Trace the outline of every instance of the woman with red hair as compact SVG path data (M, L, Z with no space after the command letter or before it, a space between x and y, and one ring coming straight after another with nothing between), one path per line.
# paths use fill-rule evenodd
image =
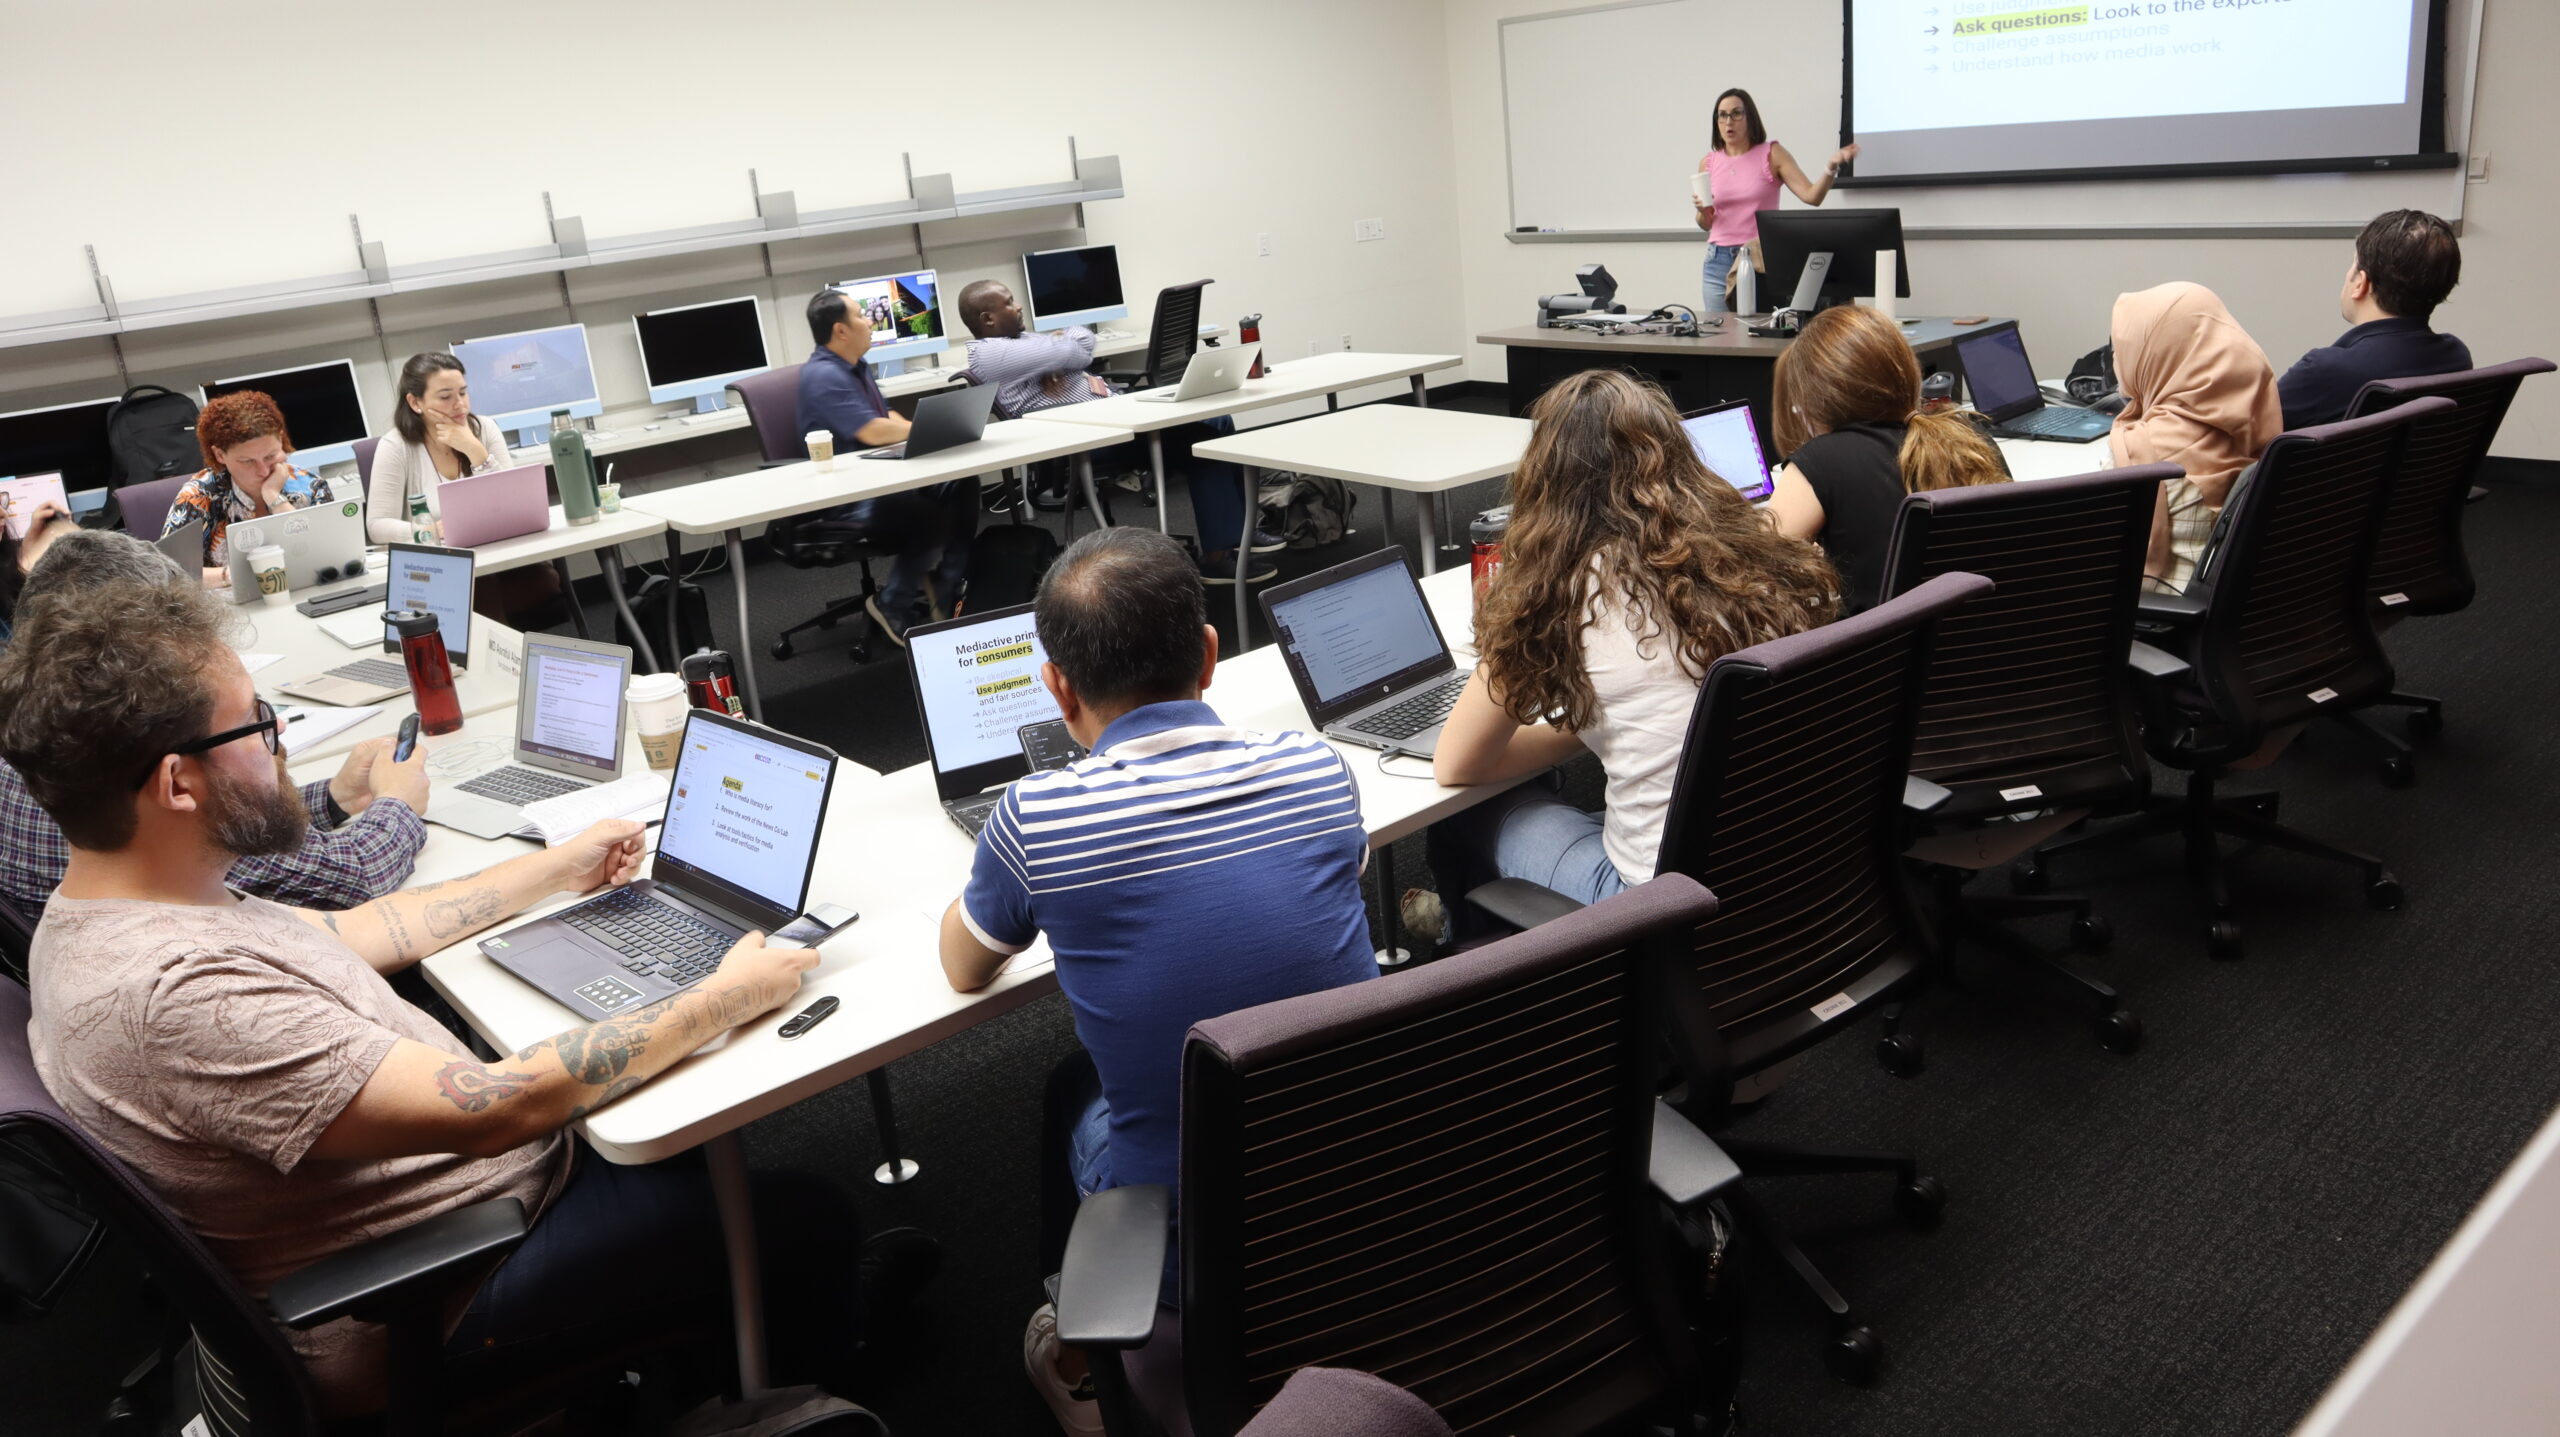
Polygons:
M260 391L242 390L213 399L200 411L195 429L206 468L187 482L174 497L162 533L163 538L192 522L203 521L203 579L208 587L229 586L227 530L231 522L309 506L320 497L317 477L290 464L292 447L284 417L273 399Z

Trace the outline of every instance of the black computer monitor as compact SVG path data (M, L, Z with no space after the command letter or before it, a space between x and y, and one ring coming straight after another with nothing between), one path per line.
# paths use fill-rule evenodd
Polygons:
M110 485L113 466L107 443L106 418L118 400L111 398L0 414L0 477L60 473L67 491L75 492Z
M1032 329L1050 330L1128 316L1116 247L1107 244L1031 253L1024 255L1025 292L1021 300Z
M770 369L759 301L751 295L635 314L633 323L651 403L664 403L687 399L719 399L729 382Z
M341 359L321 364L215 380L202 385L208 402L232 393L252 390L266 393L279 407L294 445L293 463L306 468L353 459L355 443L371 435L352 361Z
M1764 310L1782 309L1790 304L1809 254L1828 251L1833 257L1820 291L1822 304L1842 303L1876 292L1875 253L1883 249L1897 252L1896 298L1910 297L1910 272L1898 208L1843 208L1829 209L1763 210L1757 213L1765 270L1758 283L1758 297Z

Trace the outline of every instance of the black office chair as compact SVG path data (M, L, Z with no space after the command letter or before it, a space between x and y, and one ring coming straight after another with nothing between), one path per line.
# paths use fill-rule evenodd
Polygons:
M1650 944L1676 943L1716 905L1700 884L1672 875L1461 958L1207 1020L1192 1027L1181 1059L1180 1309L1159 1306L1172 1197L1161 1185L1106 1189L1077 1211L1057 1294L1058 1337L1091 1356L1103 1415L1114 1437L1163 1432L1232 1437L1304 1367L1368 1372L1420 1396L1455 1432L1547 1437L1600 1432L1702 1431L1703 1376L1660 1206L1689 1207L1730 1188L1737 1173L1712 1143L1654 1097Z
M2351 404L2348 417L2363 417L2430 395L2452 399L2457 409L2416 425L2409 436L2407 453L2392 480L2368 583L2377 630L2384 633L2406 618L2452 613L2468 606L2477 592L2462 539L2462 510L2478 493L2472 487L2522 379L2554 370L2553 361L2536 357L2451 374L2367 383ZM2425 739L2442 731L2442 700L2394 690L2353 711L2331 716L2378 750L2381 776L2394 788L2414 783L2413 752L2408 742L2381 727L2371 710L2382 707L2409 709L2403 723L2410 738Z
M129 484L115 490L112 497L117 509L119 527L146 542L158 540L166 523L171 505L180 489L195 476L187 474Z
M28 962L34 927L14 903L0 897L0 972L23 988L28 982Z
M1900 866L1906 815L1945 803L1948 792L1907 772L1933 630L1943 618L1993 591L1987 578L1945 573L1856 617L1726 655L1710 666L1693 711L1665 822L1656 873L1688 875L1716 892L1718 911L1694 927L1665 987L1704 994L1703 1010L1665 1003L1666 1027L1683 1076L1676 1104L1752 1176L1885 1172L1896 1175L1896 1210L1915 1228L1935 1223L1945 1190L1907 1155L1863 1150L1813 1150L1726 1137L1738 1083L1792 1058L1898 997L1924 973L1928 944ZM1831 1319L1833 1371L1848 1381L1871 1380L1881 1359L1881 1341L1742 1184L1728 1194L1737 1218L1787 1266ZM1467 899L1515 928L1548 922L1575 909L1570 899L1537 885L1506 878L1473 890Z
M2075 948L2104 951L2112 931L2084 897L1968 894L1965 885L1981 870L2004 866L2088 816L2137 809L2149 793L2149 769L2138 740L2126 655L2133 640L2139 586L2158 485L2184 472L2174 465L2146 465L2069 478L1944 489L1905 497L1888 552L1883 593L1891 598L1942 574L1968 572L1991 578L1997 589L1939 622L1908 770L1949 790L1949 800L1928 815L1906 855L1920 865L1934 892L1940 968L1967 942L2027 965L2095 1004L2098 1039L2109 1050L2129 1054L2140 1042L2141 1024L2110 985L2071 968L2003 924L2014 918L2068 913ZM1890 1071L1907 1075L1920 1068L1919 1039L1890 1012L1878 1055Z
M2227 834L2358 868L2374 908L2397 909L2402 887L2379 858L2328 844L2275 822L2273 794L2231 800L2216 794L2222 778L2272 763L2312 719L2372 702L2392 690L2393 670L2373 628L2366 584L2390 483L2415 425L2454 408L2451 399L2429 397L2373 416L2280 434L2227 504L2217 526L2218 542L2184 594L2142 596L2141 617L2158 637L2132 651L2146 745L2153 758L2190 775L2184 796L2152 795L2139 815L2042 847L2041 858L2173 832L2183 836L2186 862L2210 908L2205 938L2213 957L2238 958L2242 949L2217 835Z
M1150 337L1141 368L1130 370L1105 370L1106 377L1131 389L1178 385L1198 347L1198 331L1205 285L1215 281L1205 279L1162 289L1158 294L1151 322Z
M821 512L770 520L763 537L777 560L796 569L828 569L851 563L859 570L861 589L853 596L831 600L818 614L784 628L769 651L777 661L794 657L793 636L813 629L832 630L847 619L862 618L867 601L879 593L870 561L894 557L901 549L894 537L876 533L867 526ZM804 432L798 425L798 381L802 365L792 363L732 382L726 387L746 411L761 450L761 467L771 468L807 460ZM851 659L867 664L873 655L867 639L856 638L847 645Z

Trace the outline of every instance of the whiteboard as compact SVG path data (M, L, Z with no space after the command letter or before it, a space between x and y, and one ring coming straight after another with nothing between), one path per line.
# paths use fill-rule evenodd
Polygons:
M1712 142L1711 102L1729 85L1749 89L1769 131L1810 172L1839 144L1843 39L1841 0L1629 0L1625 3L1505 18L1498 22L1513 239L1523 229L1697 241L1686 184ZM2357 226L2384 209L2418 207L2459 222L2465 187L2462 169L2386 174L2321 174L1834 190L1831 204L1899 207L1907 229L1943 233L2185 231L2293 233ZM2446 148L2466 152L2482 0L2448 0Z

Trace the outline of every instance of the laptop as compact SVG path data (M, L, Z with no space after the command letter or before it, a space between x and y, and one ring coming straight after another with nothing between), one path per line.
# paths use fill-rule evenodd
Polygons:
M979 440L985 432L997 394L996 385L971 385L961 388L926 395L917 402L908 441L860 453L863 459L908 459L921 457Z
M204 520L193 520L153 541L154 547L188 574L198 574L204 567L204 536L207 525Z
M1203 348L1194 353L1178 386L1174 389L1143 392L1134 397L1141 402L1169 403L1204 398L1240 389L1261 347L1256 345L1242 348Z
M334 583L365 573L368 540L360 480L321 481L321 493L310 506L231 522L226 532L227 564L235 603L257 602L261 594L246 556L270 544L284 550L288 587L298 590Z
M1681 422L1699 458L1711 474L1731 485L1745 499L1754 505L1765 504L1773 493L1774 483L1747 400L1736 400L1685 412Z
M1062 716L1039 674L1045 657L1034 626L1033 606L1026 604L914 627L907 632L907 651L939 800L946 814L973 839L981 832L1008 785L1033 770L1020 735L1024 726L1058 720Z
M525 825L525 806L615 779L620 771L625 729L624 692L631 673L632 650L625 646L527 631L516 711L516 729L511 759L440 788L427 813L428 821L485 839L504 837Z
M726 714L690 710L664 814L651 875L477 944L492 961L585 1018L598 1020L678 993L712 972L725 952L750 929L772 933L804 910L838 757L827 748Z
M385 557L384 607L334 615L319 621L324 631L355 625L373 637L358 643L379 642L385 655L398 652L398 640L383 616L393 609L416 608L436 614L451 664L458 669L468 668L472 620L473 555L471 550L394 543ZM406 668L396 657L361 659L278 687L280 693L315 702L345 706L377 703L409 692Z
M1959 368L1976 409L1991 420L1991 433L2001 437L2086 443L2105 436L2113 425L2112 416L2079 407L2046 404L2014 321L2003 321L1957 337L1953 342Z
M1399 547L1390 547L1266 590L1260 599L1267 623L1281 645L1288 671L1312 720L1327 738L1428 759L1470 672L1457 666Z
M445 481L431 491L437 501L444 543L449 547L467 548L546 530L549 523L549 503L544 464L536 463Z

